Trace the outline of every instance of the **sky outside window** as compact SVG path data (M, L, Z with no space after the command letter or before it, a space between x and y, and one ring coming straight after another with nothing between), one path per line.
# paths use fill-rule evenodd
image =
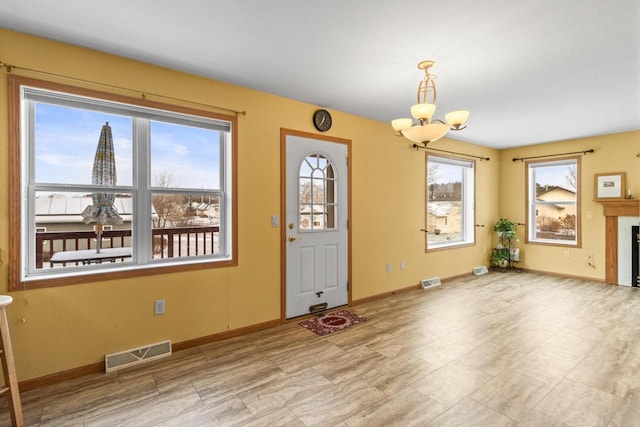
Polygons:
M35 180L40 183L91 185L94 157L102 127L107 121L112 130L116 163L117 185L133 186L133 118L96 111L42 103L36 103L35 135ZM161 173L171 176L171 186L180 188L209 189L220 189L220 133L216 130L155 121L151 121L151 181L153 186L155 176Z
M44 183L77 184L91 184L94 158L102 126L108 121L112 129L118 185L132 186L132 118L88 110L38 103L36 107L35 134L35 182Z
M536 183L543 187L546 186L556 186L573 191L577 190L567 181L570 174L570 169L571 165L565 164L561 164L559 165L553 165L541 167L536 167L535 174Z
M156 177L162 174L170 173L169 187L201 189L220 189L220 136L218 131L170 123L151 121L151 185L157 185Z

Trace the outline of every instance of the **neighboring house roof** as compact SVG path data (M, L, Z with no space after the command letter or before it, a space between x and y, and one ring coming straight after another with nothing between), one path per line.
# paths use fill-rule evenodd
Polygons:
M45 197L37 197L35 201L35 209L36 223L83 223L83 218L81 214L87 206L91 205L93 201L91 196L75 197L70 197L62 195L52 195ZM132 219L132 197L120 197L116 196L114 202L114 206L124 221L129 223ZM156 213L154 208L152 208L152 216L155 217Z
M566 206L552 203L551 203L543 205L544 206L546 206L554 208L558 210L561 210L566 208ZM545 201L545 200L540 198L540 197L535 198L539 201Z
M560 200L564 200L568 197L573 198L575 197L576 192L562 187L558 187L537 196L539 197L537 198L544 201L549 200L557 200L561 198Z
M576 193L573 191L562 187L558 187L537 196L536 199L543 202L552 202L547 205L549 207L554 208L559 211L567 208L567 206L563 204L557 204L553 202L574 201Z
M218 210L220 205L216 204L201 202L191 202L191 208L202 211L209 210Z

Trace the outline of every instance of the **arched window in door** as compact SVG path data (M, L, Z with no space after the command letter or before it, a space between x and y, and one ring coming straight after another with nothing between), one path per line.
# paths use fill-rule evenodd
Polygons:
M319 153L312 153L302 161L299 172L299 231L327 230L335 228L336 208L336 185L335 168L330 159Z

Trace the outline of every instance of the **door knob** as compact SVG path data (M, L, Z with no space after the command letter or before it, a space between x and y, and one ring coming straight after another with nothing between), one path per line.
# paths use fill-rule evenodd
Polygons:
M293 242L297 240L297 238L295 236L291 235L288 238L289 242Z

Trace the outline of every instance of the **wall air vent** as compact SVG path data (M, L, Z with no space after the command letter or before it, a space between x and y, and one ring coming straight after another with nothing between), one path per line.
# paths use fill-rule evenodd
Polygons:
M433 278L425 279L421 280L421 285L423 289L431 288L434 287L439 286L442 284L440 279L439 277L435 277Z
M105 355L105 369L107 373L146 362L170 356L172 352L171 342L168 340L162 342L127 350L121 352Z

